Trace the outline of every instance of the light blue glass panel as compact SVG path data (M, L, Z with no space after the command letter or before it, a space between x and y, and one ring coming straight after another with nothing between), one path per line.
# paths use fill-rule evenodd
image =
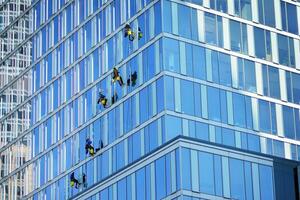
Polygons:
M195 106L194 98L193 83L189 81L183 80L180 81L181 85L180 89L181 91L181 110L184 114L193 115L194 115L194 104Z
M191 159L190 150L186 148L183 148L182 151L182 184L182 188L186 190L191 190L191 179L192 181L191 174Z
M274 154L275 156L284 157L285 153L284 152L284 143L280 141L276 140L273 140L274 150Z
M216 16L214 14L206 13L205 11L205 40L207 43L214 44L216 45L217 43L216 32L217 34Z
M196 138L203 140L209 141L209 129L207 124L199 122L196 122Z
M213 156L212 154L201 152L198 153L199 165L199 173L200 179L199 177L200 183L200 192L206 193L209 194L215 194L214 179L214 173Z
M143 168L139 170L136 173L136 199L145 199L146 192L145 189L145 168Z
M166 115L165 118L165 141L169 141L171 139L175 138L177 136L182 134L182 129L181 120L180 118L168 115Z
M222 128L222 142L225 146L226 145L230 146L235 147L235 135L233 130L225 128Z
M245 180L246 195L246 199L248 200L252 200L253 198L253 192L252 183L253 185L252 178L253 175L252 174L251 163L246 161L244 163Z
M233 106L234 120L234 124L241 127L246 127L246 109L244 96L236 93L233 93L233 97L232 95L233 101Z
M258 136L251 134L247 134L248 136L248 150L258 152L260 152L260 140L259 136Z
M274 194L273 187L274 187L273 178L272 168L268 166L263 165L259 165L259 171L260 183L260 187L261 199L265 199L272 200L276 198L274 198Z
M245 185L244 180L245 182L244 175L244 168L243 161L236 159L229 159L230 178L231 197L235 199L243 200L246 199L245 196Z
M170 39L168 38L164 38L163 43L164 66L166 70L173 71L178 73L180 72L179 63L179 44L177 40Z
M222 182L223 182L222 178L223 180L222 171L222 163L221 156L215 155L214 156L214 170L215 176L214 174L215 179L215 183L216 195L219 196L223 196L223 187Z
M174 84L174 79L172 77L166 76L164 80L165 82L165 93L166 91L165 95L166 109L170 110L174 110L175 108L175 101Z
M208 113L209 119L215 120L217 121L221 121L220 104L220 94L218 89L211 87L207 87L208 99Z
M294 116L294 112L293 108L285 106L282 106L283 121L284 133L285 137L292 139L295 139L295 131Z

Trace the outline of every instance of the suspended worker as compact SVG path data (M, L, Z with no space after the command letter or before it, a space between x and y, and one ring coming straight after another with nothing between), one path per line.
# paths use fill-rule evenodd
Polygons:
M70 186L73 187L74 187L75 184L75 188L78 188L80 184L78 180L75 178L74 173L73 171L70 176Z
M113 84L115 81L118 81L119 85L122 86L123 86L124 82L123 84L123 79L122 78L119 74L119 71L115 68L113 68L112 80Z
M105 95L103 95L101 89L99 93L99 98L97 102L99 105L101 103L104 108L106 108L107 104L107 99Z
M138 40L139 40L143 37L143 33L140 28L139 26L138 29Z
M82 180L83 186L86 187L87 187L87 184L86 175L87 174L83 173Z
M111 104L113 104L118 100L118 96L116 92L115 92L113 96L112 97Z
M95 152L94 147L92 145L92 141L88 138L87 137L85 146L86 154L88 154L88 153L92 156L94 156Z
M126 24L124 30L124 36L125 38L128 37L130 41L133 41L135 37L134 35L134 31L133 33L131 26L128 24Z
M135 70L134 73L131 74L127 80L127 85L130 86L134 87L136 84L137 77L137 73Z

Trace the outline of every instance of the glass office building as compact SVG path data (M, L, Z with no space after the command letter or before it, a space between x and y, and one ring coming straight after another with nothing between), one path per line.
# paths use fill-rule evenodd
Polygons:
M131 199L135 200L152 199L227 199L264 200L299 199L300 167L300 1L283 0L69 0L36 0L23 12L32 15L29 34L0 62L3 63L26 45L32 44L32 61L18 73L0 90L1 94L19 84L24 84L24 76L32 77L29 96L10 108L0 120L1 125L26 107L31 106L30 127L18 132L17 136L0 147L0 154L14 154L14 148L25 140L31 140L31 155L17 166L4 171L0 178L0 192L2 200L7 183L21 176L33 185L21 191L24 199L81 199L96 200ZM86 154L85 145L87 137L91 140L94 147L101 149L93 156ZM121 86L112 80L113 68L117 68L125 84ZM130 25L136 37L132 41L123 35L126 23ZM107 107L97 104L99 91L107 98ZM69 185L72 172L81 184L77 188ZM13 29L22 16L1 32L1 36ZM130 78L135 72L138 77L134 85ZM139 27L143 34L142 38L137 38Z

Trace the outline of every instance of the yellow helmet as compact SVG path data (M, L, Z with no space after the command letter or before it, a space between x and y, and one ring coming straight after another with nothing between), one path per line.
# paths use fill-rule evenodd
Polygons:
M94 152L93 148L90 148L89 150L90 154L93 154Z
M75 181L70 181L71 188L72 187L73 187L75 183L73 182Z

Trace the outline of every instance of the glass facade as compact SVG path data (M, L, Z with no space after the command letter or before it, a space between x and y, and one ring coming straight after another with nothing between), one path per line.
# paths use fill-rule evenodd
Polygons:
M29 188L22 188L22 196L27 199L192 199L251 199L265 200L280 199L288 192L290 200L299 198L300 156L300 40L298 31L300 27L300 2L288 0L77 0L35 0L9 25L0 32L1 37L11 31L22 19L23 14L29 14L32 18L28 25L30 30L24 39L12 47L10 52L0 62L2 64L18 53L23 47L30 44L32 61L14 75L0 90L1 95L18 85L30 87L29 95L16 104L6 108L5 113L0 119L1 127L26 108L30 107L30 125L19 131L12 140L4 142L0 149L0 155L12 154L16 146L24 141L30 140L31 156L0 174L0 193L2 200L8 182L15 181L20 176L34 184ZM134 35L124 36L125 28L129 25ZM94 146L95 154L89 152L86 139ZM32 82L25 84L24 79L29 76Z

